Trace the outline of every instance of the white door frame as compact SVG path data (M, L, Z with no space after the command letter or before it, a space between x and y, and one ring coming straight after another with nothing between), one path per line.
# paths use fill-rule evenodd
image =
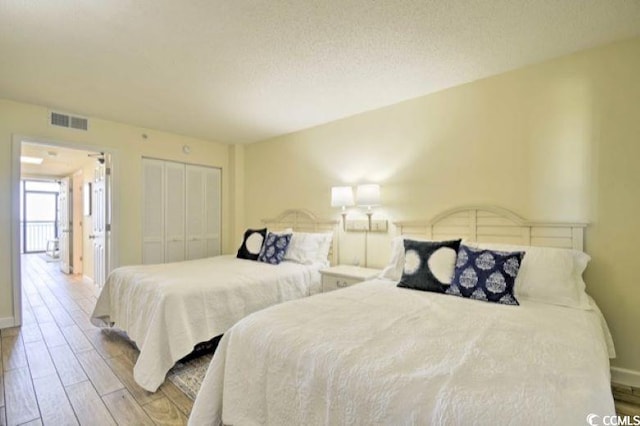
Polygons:
M72 202L71 198L72 192L70 186L73 180L68 177L64 177L60 179L60 190L58 194L58 232L59 248L60 270L67 274L72 273L72 259L71 255L73 242L71 236L72 225L70 219L73 213L71 208ZM60 193L64 196L64 200L61 201Z
M11 271L13 286L13 325L18 326L22 324L22 294L21 271L20 238L20 181L21 169L20 156L23 142L55 146L74 149L108 153L111 157L111 204L110 208L111 214L111 225L107 272L118 266L117 250L112 249L118 246L119 237L119 211L118 207L119 185L119 179L117 155L117 151L112 149L79 143L41 138L36 138L18 134L12 134L12 149L11 190L11 221L12 225L11 240Z

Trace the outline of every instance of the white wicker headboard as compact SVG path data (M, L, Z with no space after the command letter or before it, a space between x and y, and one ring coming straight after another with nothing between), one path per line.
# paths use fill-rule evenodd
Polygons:
M538 222L528 222L516 214L504 208L492 206L464 206L445 211L429 221L406 221L394 222L400 234L437 240L459 238L464 238L472 241L567 248L583 251L584 231L586 223Z
M288 209L275 218L271 219L263 219L262 221L269 229L276 230L280 230L290 228L297 232L332 232L333 236L332 245L328 259L333 266L337 263L337 246L338 242L337 229L338 220L320 219L310 211L303 209Z

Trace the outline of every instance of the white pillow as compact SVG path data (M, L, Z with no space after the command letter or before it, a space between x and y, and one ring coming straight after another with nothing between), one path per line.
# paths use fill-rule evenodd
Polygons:
M522 251L526 252L515 282L515 292L516 298L588 310L592 309L588 296L585 291L586 287L582 275L590 259L588 255L577 250L557 248L471 242L463 241L463 244L473 247L502 251Z
M293 232L284 260L292 261L303 264L311 264L317 262L326 262L330 251L333 235L332 233L313 233Z
M268 230L268 234L269 232L275 235L282 235L293 234L293 229L291 228L286 228L278 231L276 231L269 229Z
M401 279L405 261L404 254L404 237L402 236L393 237L390 260L386 267L382 271L378 276L381 278L397 281Z

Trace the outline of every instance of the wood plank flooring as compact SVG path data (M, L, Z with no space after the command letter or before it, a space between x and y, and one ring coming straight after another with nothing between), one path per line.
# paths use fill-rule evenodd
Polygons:
M632 387L613 383L612 390L615 402L617 413L622 416L640 416L640 388Z
M0 425L134 425L185 425L194 403L171 382L166 381L156 393L148 393L133 381L132 370L138 355L137 349L119 332L103 332L88 321L97 297L94 285L83 283L81 279L60 273L58 263L47 263L41 254L22 255L23 326L0 330Z

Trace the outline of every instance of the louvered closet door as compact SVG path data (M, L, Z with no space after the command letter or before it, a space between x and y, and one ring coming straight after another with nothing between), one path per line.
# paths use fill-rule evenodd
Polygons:
M165 190L164 194L165 200L165 262L176 262L185 260L185 165L180 163L165 162Z
M204 196L205 182L205 168L197 166L186 165L186 172L186 258L190 260L206 257L206 242L204 237L205 229L204 213L205 201Z
M186 165L186 222L187 246L186 255L187 259L194 259L219 255L221 250L220 224L221 210L221 173L219 169L207 167Z
M165 204L164 199L164 187L165 183L164 162L159 160L143 159L143 220L142 224L143 232L143 256L142 260L144 264L163 263L165 258L164 247L164 229L165 225L164 212L164 208Z
M220 232L221 224L221 169L207 168L205 172L205 177L204 198L205 202L204 209L205 231L204 237L205 239L205 255L208 257L220 255L221 248L221 236Z

